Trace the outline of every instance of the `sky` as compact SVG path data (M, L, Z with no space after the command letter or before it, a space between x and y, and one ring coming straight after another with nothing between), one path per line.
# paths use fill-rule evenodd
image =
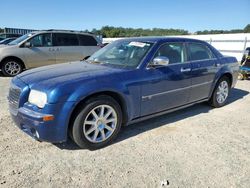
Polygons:
M167 28L184 29L193 32L200 30L223 29L223 30L238 29L242 29L248 24L250 24L250 0L108 0L104 1L100 0L72 0L68 1L64 0L10 0L6 1L2 1L0 5L1 9L0 28L8 27L32 29L50 29L91 30L94 28L100 29L101 27L106 25L118 27L147 28Z

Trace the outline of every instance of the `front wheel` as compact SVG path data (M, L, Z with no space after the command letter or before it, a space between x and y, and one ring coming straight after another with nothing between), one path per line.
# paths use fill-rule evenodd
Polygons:
M1 68L4 75L7 76L8 76L12 77L17 75L23 71L23 69L22 65L19 61L15 60L5 60L3 63Z
M112 142L118 134L121 127L122 121L122 113L120 105L112 98L108 96L98 96L90 99L84 104L82 109L80 109L74 121L72 129L72 137L75 143L81 148L96 149L102 148Z
M222 77L218 82L216 85L215 89L209 101L210 105L217 108L220 107L224 106L226 103L229 95L230 89L230 82L228 78L226 77Z

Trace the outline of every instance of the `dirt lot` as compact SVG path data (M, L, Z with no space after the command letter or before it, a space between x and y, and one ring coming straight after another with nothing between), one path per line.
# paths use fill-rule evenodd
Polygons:
M30 138L13 125L9 115L6 97L8 92L9 78L0 77L0 125L1 129L0 136L0 187L125 187L161 187L161 183L168 187L249 187L250 181L250 81L239 81L236 87L231 94L228 105L219 109L213 109L205 104L200 104L186 109L123 128L123 129L115 143L103 149L95 151L83 150L78 149L72 142L61 144L40 143Z

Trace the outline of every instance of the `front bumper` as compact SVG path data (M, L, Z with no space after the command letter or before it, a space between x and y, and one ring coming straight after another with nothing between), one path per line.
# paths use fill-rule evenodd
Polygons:
M70 114L70 110L65 110L65 108L61 108L63 111L58 110L60 110L61 105L57 105L53 104L46 107L54 111L53 109L58 109L53 113L49 113L37 112L31 109L25 107L20 107L17 112L18 113L13 113L10 108L10 110L11 116L16 125L24 132L26 133L33 138L40 141L44 141L54 143L59 143L64 142L66 141L68 136L67 137L68 126ZM43 118L49 115L53 115L54 119L50 121L44 121ZM72 103L68 103L71 105L66 105L68 109L72 109L70 108L74 105ZM58 108L58 106L60 106L59 109ZM63 115L60 114L65 114Z

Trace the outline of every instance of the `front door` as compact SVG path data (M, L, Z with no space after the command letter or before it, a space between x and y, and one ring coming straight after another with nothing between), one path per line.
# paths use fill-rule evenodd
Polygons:
M56 62L56 58L55 53L53 49L52 42L51 33L47 33L43 34L40 34L35 36L28 41L26 42L30 42L30 47L22 47L22 50L24 54L26 61L27 64L29 68L37 67L47 65L55 64Z
M191 81L191 64L186 62L185 44L181 43L166 43L159 48L154 57L163 56L169 58L169 65L167 66L151 67L150 64L143 74L146 74L142 77L146 78L143 82L141 93L142 93L141 112L141 116L143 116L159 112L180 106L187 104L189 100Z

